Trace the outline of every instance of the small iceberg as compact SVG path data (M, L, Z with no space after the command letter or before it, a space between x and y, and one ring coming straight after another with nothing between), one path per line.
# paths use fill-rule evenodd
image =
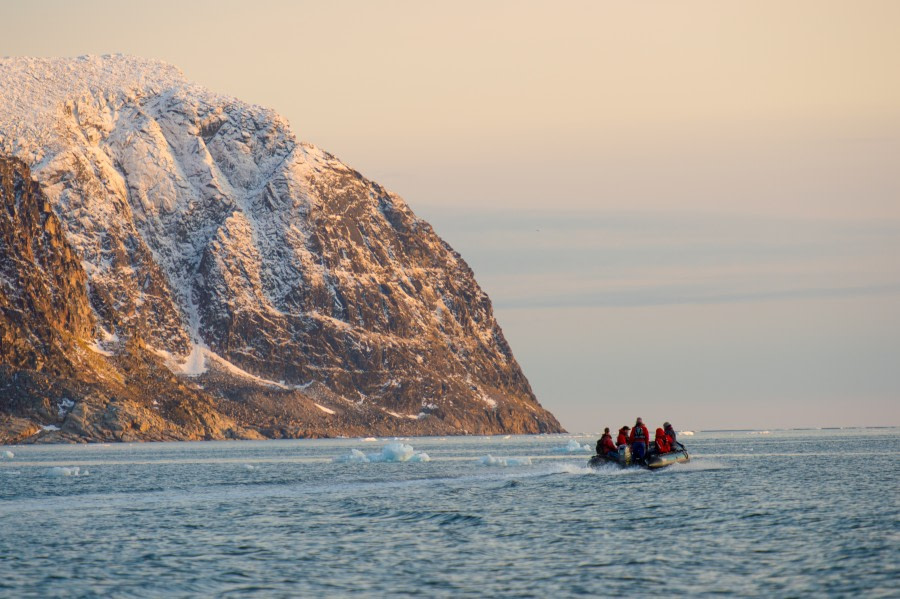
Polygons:
M10 451L4 451L0 452L0 458L2 458L11 459L15 457L14 453Z
M430 458L427 453L415 451L411 445L400 443L390 443L382 448L381 453L369 454L365 454L361 451L353 448L348 455L335 458L335 462L350 463L369 463L392 462L429 462Z
M335 462L350 463L369 463L370 461L368 457L361 451L357 449L352 449L348 455L338 457L334 459Z
M578 453L586 451L592 451L591 446L586 444L582 445L575 440L571 439L565 446L561 447L557 447L552 450L557 453Z
M68 477L72 476L76 477L89 475L89 472L86 468L83 472L79 466L74 466L72 467L53 467L48 470L47 475L51 477Z
M489 454L480 458L478 462L482 465L496 467L524 466L532 464L531 459L526 457L524 458L505 458L495 457Z

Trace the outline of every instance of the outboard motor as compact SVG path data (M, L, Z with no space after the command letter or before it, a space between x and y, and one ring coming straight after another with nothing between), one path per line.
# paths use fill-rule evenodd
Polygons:
M618 446L618 460L620 464L627 466L631 465L632 461L631 450L629 446L625 444Z

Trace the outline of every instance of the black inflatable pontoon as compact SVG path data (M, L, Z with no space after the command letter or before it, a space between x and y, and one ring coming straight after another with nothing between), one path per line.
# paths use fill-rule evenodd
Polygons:
M594 468L602 466L606 464L615 464L621 467L638 466L650 469L656 469L666 467L676 463L684 463L690 461L690 457L683 445L678 444L680 448L663 454L651 453L641 460L632 457L630 448L626 445L619 446L617 455L593 455L589 462L589 466Z

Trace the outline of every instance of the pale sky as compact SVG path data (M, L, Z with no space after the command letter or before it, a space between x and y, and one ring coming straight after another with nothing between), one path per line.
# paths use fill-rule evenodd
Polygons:
M332 2L62 2L0 2L1 55L70 56L121 52L166 60L211 89L273 108L288 118L296 132L399 194L466 258L495 304L496 314L539 399L571 432L618 427L640 415L653 424L670 419L678 429L877 425L900 425L900 1L736 1Z

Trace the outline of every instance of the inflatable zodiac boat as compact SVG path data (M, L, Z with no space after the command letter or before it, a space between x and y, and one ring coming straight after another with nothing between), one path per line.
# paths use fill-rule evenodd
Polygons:
M589 462L589 467L596 468L608 464L615 464L623 468L631 466L638 466L650 469L657 469L669 466L676 463L690 462L690 457L683 445L677 444L678 448L664 454L651 453L640 460L632 456L630 448L626 445L619 446L617 454L601 455L593 455Z

